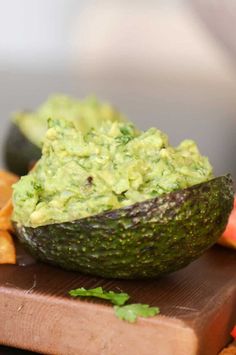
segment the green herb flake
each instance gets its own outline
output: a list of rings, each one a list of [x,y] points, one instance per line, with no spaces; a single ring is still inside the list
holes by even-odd
[[[138,304],[130,304],[123,306],[114,306],[115,312],[115,314],[119,319],[127,321],[131,323],[137,322],[136,321],[138,316],[147,318],[148,317],[152,317],[156,315],[160,312],[158,307],[150,307],[150,306],[146,304],[142,304],[136,303]]]
[[[117,293],[113,291],[104,291],[102,287],[93,288],[88,290],[82,287],[83,288],[80,288],[69,291],[69,294],[73,297],[95,297],[103,299],[108,300],[113,304],[117,306],[121,306],[126,303],[126,302],[129,298],[129,295],[126,293]]]

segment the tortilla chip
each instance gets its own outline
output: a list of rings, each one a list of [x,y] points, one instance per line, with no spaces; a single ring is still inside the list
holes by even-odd
[[[12,216],[13,208],[11,197],[12,197],[12,186],[19,178],[15,175],[3,170],[0,170],[0,264],[16,264],[16,253],[14,244],[13,239],[11,235],[8,231],[12,231],[11,216]]]
[[[0,170],[0,209],[4,207],[4,206],[11,197],[12,195],[12,184],[13,184],[18,181],[18,177],[15,175],[2,170]]]
[[[16,262],[16,253],[14,244],[13,239],[9,232],[8,232],[4,230],[0,230],[0,264],[15,264]]]
[[[4,170],[0,170],[0,180],[4,180],[4,181],[8,182],[9,185],[11,185],[15,183],[19,178],[18,176],[9,172]]]
[[[8,201],[2,209],[0,209],[0,230],[6,230],[13,231],[12,225],[11,222],[11,218],[13,210],[12,200],[10,198]]]

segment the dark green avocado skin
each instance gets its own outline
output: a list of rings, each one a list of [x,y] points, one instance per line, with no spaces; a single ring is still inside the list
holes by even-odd
[[[79,271],[87,274],[96,275],[108,278],[152,278],[175,271],[185,266],[197,258],[207,249],[215,243],[224,230],[233,205],[232,178],[228,175],[216,178],[208,182],[197,185],[123,208],[111,211],[74,221],[60,224],[53,224],[35,228],[25,227],[15,223],[15,227],[20,240],[35,257],[43,261],[58,265],[66,269]]]
[[[4,161],[7,168],[12,172],[18,175],[23,175],[27,174],[32,164],[36,161],[41,157],[41,150],[35,145],[30,142],[22,133],[16,125],[12,123],[9,129],[4,146]]]

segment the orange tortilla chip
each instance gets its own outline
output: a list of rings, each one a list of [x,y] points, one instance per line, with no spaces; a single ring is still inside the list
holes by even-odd
[[[3,208],[6,203],[12,195],[12,189],[11,185],[8,185],[5,181],[1,180],[0,181],[0,209]]]
[[[10,198],[7,203],[5,205],[0,211],[0,230],[10,230],[12,231],[11,217],[13,210],[12,200]]]
[[[13,232],[13,228],[11,222],[8,220],[4,220],[0,222],[0,229],[3,230],[9,231]]]
[[[0,264],[15,264],[16,262],[16,253],[14,244],[13,239],[9,232],[8,232],[4,230],[0,230]]]
[[[11,216],[12,216],[13,208],[11,197],[12,197],[12,185],[19,180],[17,176],[6,171],[0,170],[0,264],[16,264],[16,253],[14,244],[13,239],[9,231],[12,231]]]
[[[9,172],[4,170],[0,170],[0,180],[4,180],[5,181],[10,185],[11,185],[16,182],[19,178],[18,176],[13,174]]]
[[[0,171],[0,209],[4,207],[4,206],[11,197],[12,195],[12,183],[13,185],[16,181],[17,183],[18,178],[17,176],[8,172],[1,170]]]

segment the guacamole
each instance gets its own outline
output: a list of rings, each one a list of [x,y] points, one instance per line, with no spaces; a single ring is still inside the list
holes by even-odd
[[[83,100],[79,100],[62,94],[60,94],[49,97],[47,101],[40,106],[35,112],[18,112],[13,115],[13,120],[20,130],[28,139],[32,143],[41,148],[43,138],[47,130],[47,122],[48,118],[53,118],[58,119],[63,118],[67,120],[73,120],[78,128],[84,133],[88,131],[92,127],[99,127],[103,120],[118,121],[124,121],[125,117],[114,109],[112,106],[107,103],[99,102],[96,97],[88,97]]]
[[[209,180],[213,178],[212,168],[206,157],[201,156],[195,143],[191,140],[185,140],[176,149],[169,144],[167,135],[155,128],[151,128],[145,132],[138,132],[132,124],[128,123],[104,121],[97,130],[92,129],[84,135],[75,123],[64,120],[49,119],[49,128],[46,134],[42,152],[42,156],[31,173],[23,177],[14,186],[13,200],[14,208],[13,220],[21,223],[26,226],[34,227],[49,224],[75,220],[109,210],[120,208],[176,190],[180,189]]]

